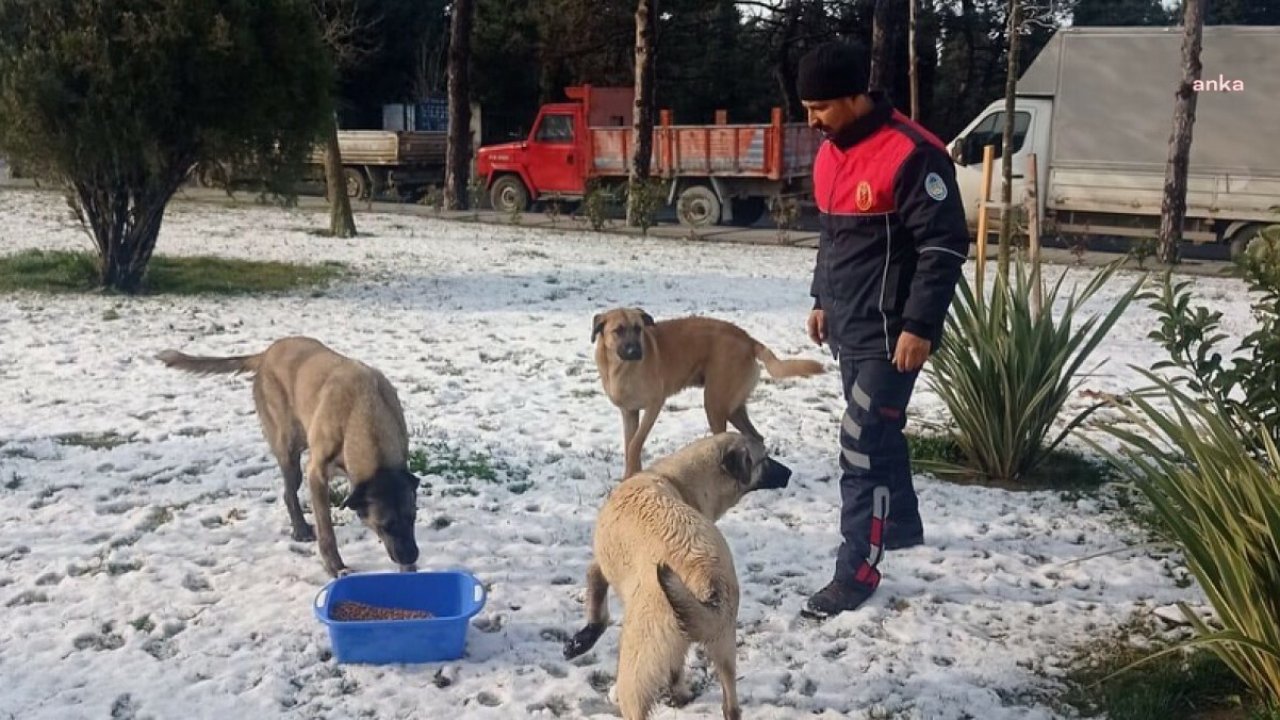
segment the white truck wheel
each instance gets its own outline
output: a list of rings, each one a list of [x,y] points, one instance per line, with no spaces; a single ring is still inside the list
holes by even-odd
[[[712,189],[704,185],[692,185],[682,190],[677,201],[677,216],[681,224],[692,227],[714,226],[720,223],[722,214],[722,206],[720,200]]]

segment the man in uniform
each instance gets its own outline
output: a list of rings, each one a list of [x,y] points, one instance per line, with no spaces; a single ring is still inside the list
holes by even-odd
[[[813,342],[828,345],[839,362],[846,404],[840,427],[841,544],[832,581],[810,597],[802,614],[820,620],[861,606],[874,592],[882,579],[877,567],[885,551],[923,544],[923,527],[913,482],[904,430],[908,404],[921,367],[938,345],[970,241],[952,161],[938,137],[896,111],[884,93],[867,89],[868,74],[861,47],[832,41],[807,53],[799,65],[798,91],[811,125],[827,134],[814,162],[814,192],[823,227],[811,289],[814,304],[806,326]]]

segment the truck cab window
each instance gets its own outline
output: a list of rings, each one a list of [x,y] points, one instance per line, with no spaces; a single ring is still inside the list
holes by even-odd
[[[573,119],[571,115],[562,114],[560,115],[546,115],[542,120],[535,137],[539,142],[554,143],[573,143]]]
[[[1001,111],[989,115],[972,130],[968,137],[969,147],[976,151],[976,159],[971,161],[980,161],[983,146],[990,144],[996,147],[994,157],[999,159],[1002,155],[1002,145],[1006,113]],[[1022,147],[1030,124],[1030,112],[1015,112],[1015,119],[1012,139],[1015,153]]]

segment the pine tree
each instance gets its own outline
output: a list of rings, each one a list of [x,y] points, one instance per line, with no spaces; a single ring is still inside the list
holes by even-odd
[[[197,165],[227,162],[268,180],[268,190],[287,198],[326,122],[331,102],[331,66],[307,0],[44,0],[0,4],[0,153],[65,187],[69,202],[98,249],[101,285],[128,293],[141,292],[168,201]]]

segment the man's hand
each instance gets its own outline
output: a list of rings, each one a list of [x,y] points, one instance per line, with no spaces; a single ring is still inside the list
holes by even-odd
[[[828,336],[824,310],[815,307],[808,316],[807,325],[808,335],[813,342],[818,345],[823,345],[826,341]]]
[[[893,362],[897,370],[904,373],[917,371],[922,368],[929,355],[931,345],[930,341],[905,331],[902,331],[899,336],[896,346]]]

